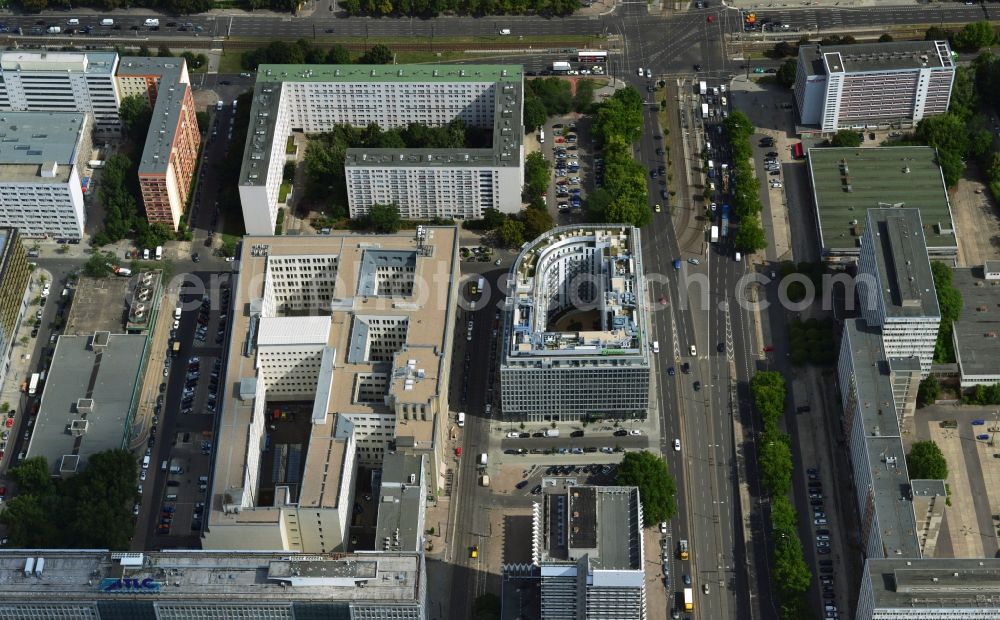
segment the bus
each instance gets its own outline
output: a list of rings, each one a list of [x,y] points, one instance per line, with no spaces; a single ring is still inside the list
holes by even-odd
[[[36,393],[40,379],[40,373],[33,373],[31,376],[28,388],[28,395],[33,397]]]
[[[793,155],[795,159],[800,159],[804,158],[804,150],[803,146],[801,142],[800,142],[793,145]]]
[[[602,64],[607,62],[608,58],[608,52],[603,50],[578,50],[578,62],[582,64]]]

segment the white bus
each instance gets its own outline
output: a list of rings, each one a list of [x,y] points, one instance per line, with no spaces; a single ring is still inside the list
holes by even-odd
[[[602,64],[607,62],[608,58],[608,52],[604,50],[578,50],[578,62],[582,64]]]
[[[28,395],[33,396],[36,394],[38,386],[40,379],[40,373],[35,373],[31,375],[28,388]]]

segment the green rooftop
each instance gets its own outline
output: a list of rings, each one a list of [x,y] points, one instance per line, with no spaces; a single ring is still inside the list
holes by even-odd
[[[906,146],[869,148],[813,148],[808,150],[809,168],[821,244],[826,256],[857,256],[867,209],[898,206],[919,209],[928,252],[932,256],[953,256],[958,252],[948,194],[932,147]]]
[[[521,82],[523,70],[522,65],[437,65],[423,64],[401,65],[323,65],[301,64],[261,64],[257,72],[257,83],[290,81],[295,82],[357,82],[361,81],[388,82],[438,81],[443,82]]]

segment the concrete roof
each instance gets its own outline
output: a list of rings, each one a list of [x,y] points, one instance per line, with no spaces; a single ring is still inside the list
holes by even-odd
[[[541,562],[575,562],[586,554],[592,570],[619,571],[643,571],[641,510],[638,489],[633,487],[577,485],[568,487],[565,495],[547,494],[544,519],[547,523],[542,540],[543,545]]]
[[[36,175],[38,171],[37,165],[54,162],[62,166],[76,164],[82,134],[86,124],[86,117],[83,113],[61,112],[0,112],[0,165],[35,165]],[[5,175],[2,180],[9,180]]]
[[[0,68],[6,71],[20,71],[29,72],[33,71],[70,72],[81,72],[89,74],[96,74],[113,75],[118,54],[114,52],[45,52],[23,51],[7,51],[0,54]]]
[[[874,609],[898,609],[917,614],[920,610],[935,611],[945,608],[953,610],[970,610],[969,614],[961,617],[997,617],[1000,613],[1000,559],[993,558],[985,559],[924,558],[920,559],[868,559],[865,564],[863,579],[871,581]]]
[[[952,269],[952,284],[962,295],[963,307],[958,320],[953,323],[953,330],[956,347],[956,357],[963,375],[1000,375],[1000,280],[986,280],[983,276],[982,268],[956,268]]]
[[[854,370],[853,378],[857,396],[857,408],[864,434],[864,447],[871,477],[871,497],[874,503],[875,517],[886,556],[920,557],[920,547],[916,534],[916,524],[911,502],[908,497],[909,480],[889,373],[890,362],[885,359],[879,330],[867,327],[862,319],[853,319],[844,322],[844,338],[849,338]]]
[[[4,257],[7,244],[11,234],[15,229],[8,227],[0,227],[0,257]]]
[[[258,346],[265,345],[280,345],[325,344],[328,340],[331,321],[329,316],[308,316],[304,317],[260,317],[257,339]]]
[[[276,139],[284,140],[286,136],[274,136],[274,130],[282,96],[282,85],[287,82],[392,83],[473,83],[492,82],[498,84],[493,126],[493,145],[491,149],[348,149],[344,166],[379,167],[408,166],[521,166],[520,152],[523,141],[523,128],[521,115],[523,92],[523,67],[519,65],[259,65],[251,112],[251,126],[248,132],[240,175],[240,185],[261,186],[265,184],[272,143]]]
[[[915,209],[885,209],[868,209],[866,216],[874,235],[874,252],[885,313],[887,318],[940,316],[933,276],[928,258],[919,211]]]
[[[74,292],[73,299],[67,319],[64,334],[89,336],[97,331],[124,332],[124,315],[127,308],[126,303],[131,300],[130,283],[134,278],[115,277],[97,278],[81,276]]]
[[[388,453],[383,456],[381,483],[377,500],[377,519],[375,535],[376,550],[382,550],[384,541],[389,539],[392,551],[421,551],[423,538],[422,532],[423,521],[420,517],[424,499],[422,482],[425,476],[423,455],[411,455],[399,453]]]
[[[209,606],[240,601],[251,604],[288,605],[300,602],[370,604],[422,605],[426,579],[421,556],[412,553],[368,554],[338,554],[334,557],[280,552],[226,552],[190,550],[163,552],[121,554],[98,550],[0,550],[0,603],[26,605],[67,601],[119,601],[131,598],[127,590],[104,591],[101,586],[116,585],[119,579],[152,580],[155,589],[138,594],[144,601],[177,602],[200,602]],[[45,565],[41,576],[23,577],[27,557],[44,557]],[[358,580],[365,580],[364,588],[356,586]]]
[[[339,475],[344,449],[336,434],[338,414],[390,414],[394,411],[387,403],[355,399],[356,377],[362,373],[383,372],[403,380],[402,373],[413,373],[410,391],[391,382],[387,401],[423,402],[446,397],[441,364],[448,358],[448,317],[456,301],[450,297],[458,248],[458,232],[456,227],[425,227],[424,253],[419,252],[415,231],[405,231],[392,235],[360,235],[349,233],[287,237],[244,237],[238,262],[239,274],[233,289],[233,316],[223,391],[230,394],[242,379],[258,375],[255,344],[277,340],[263,323],[280,318],[283,326],[293,330],[295,321],[303,321],[304,329],[323,320],[330,326],[322,363],[330,369],[320,377],[329,383],[329,389],[317,387],[317,393],[329,395],[326,403],[316,403],[300,497],[301,505],[333,505],[336,499],[328,483],[326,495],[321,497],[319,491],[324,474]],[[336,283],[332,295],[330,314],[317,317],[260,317],[251,322],[250,303],[262,299],[269,274],[269,259],[300,256],[336,257]],[[213,483],[215,493],[242,487],[247,459],[246,433],[253,422],[252,402],[226,397],[222,404],[217,445],[227,447],[217,453]],[[368,251],[416,252],[414,278],[417,283],[412,296],[359,296],[361,269]],[[405,341],[391,362],[353,361],[347,358],[356,315],[407,320]],[[396,434],[424,442],[434,437],[435,419],[397,419]],[[425,373],[422,379],[409,369],[409,359],[417,359]],[[251,324],[259,321],[261,326],[255,335],[250,330]],[[325,407],[325,419],[319,421],[318,412]],[[240,519],[245,521],[250,511],[242,511]]]
[[[844,72],[851,73],[911,70],[915,71],[925,68],[954,67],[947,41],[900,41],[896,42],[823,46],[819,45],[807,45],[799,46],[799,55],[805,57],[810,75],[827,74],[831,72]]]
[[[145,343],[145,335],[112,334],[99,359],[90,345],[93,336],[59,336],[47,377],[39,410],[26,457],[45,456],[53,473],[57,474],[63,455],[78,455],[81,459],[79,469],[85,467],[88,455],[122,447],[127,430],[127,424]],[[80,419],[86,419],[86,432],[78,438],[66,431],[70,424]],[[93,412],[84,416],[77,412],[77,400],[83,398],[93,399]]]
[[[932,254],[955,255],[957,248],[949,200],[934,148],[905,146],[868,148],[812,148],[808,150],[808,160],[821,241],[825,253],[857,255],[866,209],[899,205],[920,209],[928,251]],[[846,175],[842,165],[845,160],[847,165]]]

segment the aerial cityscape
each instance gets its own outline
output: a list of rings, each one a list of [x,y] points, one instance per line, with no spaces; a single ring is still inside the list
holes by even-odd
[[[369,0],[70,2],[19,0],[0,5],[0,618],[14,620],[234,619],[470,620],[982,620],[1000,617],[1000,58],[1000,0],[575,0],[507,2]]]

